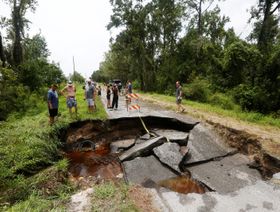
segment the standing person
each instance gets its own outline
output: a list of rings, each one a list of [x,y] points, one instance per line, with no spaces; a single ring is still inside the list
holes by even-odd
[[[98,89],[98,96],[101,96],[101,86],[99,84]]]
[[[112,90],[113,95],[112,108],[115,109],[113,108],[117,109],[118,107],[118,100],[119,92],[118,88],[116,84],[114,84]]]
[[[111,91],[109,83],[107,86],[106,93],[107,104],[107,108],[111,108]]]
[[[69,80],[67,86],[63,88],[61,92],[62,92],[64,96],[66,91],[66,102],[68,109],[69,107],[69,112],[72,117],[72,110],[73,106],[75,109],[75,113],[77,116],[77,102],[75,97],[76,93],[76,88],[71,80]]]
[[[87,100],[88,108],[88,112],[91,113],[93,112],[94,108],[94,89],[95,91],[93,84],[92,86],[91,80],[88,80],[87,85],[85,91],[85,99]]]
[[[132,92],[132,84],[130,80],[128,83],[128,89],[127,87],[128,91],[128,94],[131,94]]]
[[[47,96],[48,105],[49,115],[49,121],[50,125],[53,125],[55,120],[55,118],[58,114],[58,107],[59,103],[57,89],[57,85],[55,84],[54,83],[48,91]]]
[[[176,110],[177,114],[179,112],[184,112],[185,110],[186,109],[182,106],[181,102],[182,103],[183,94],[182,89],[182,87],[179,81],[177,81],[176,84],[176,97],[177,111]]]

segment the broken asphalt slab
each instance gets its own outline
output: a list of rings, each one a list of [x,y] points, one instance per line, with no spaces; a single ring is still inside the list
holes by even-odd
[[[207,127],[200,123],[195,126],[190,132],[188,144],[189,152],[182,165],[187,168],[190,164],[202,162],[210,160],[216,158],[225,156],[233,153],[236,152],[236,149],[227,146],[221,137],[213,130],[211,130]]]
[[[261,176],[259,172],[255,169],[251,169],[246,165],[250,162],[247,157],[241,154],[235,154],[237,155],[229,156],[218,161],[213,161],[206,163],[193,166],[187,169],[192,173],[192,177],[198,180],[206,185],[216,192],[225,194],[226,193],[233,192],[242,188],[246,186],[254,183],[258,180],[261,180]]]
[[[131,147],[135,144],[135,139],[123,139],[125,140],[120,140],[112,142],[110,145],[111,152],[119,152],[120,150],[127,149]]]
[[[153,151],[158,158],[161,162],[167,165],[174,170],[179,173],[180,173],[179,165],[182,160],[183,156],[180,152],[180,146],[178,145],[179,144],[167,142],[169,143],[165,143],[153,149]]]
[[[158,146],[164,143],[165,142],[167,142],[166,138],[162,136],[161,136],[143,142],[136,145],[124,152],[119,157],[120,161],[131,160],[139,156],[142,156],[147,153],[153,150],[153,148]]]
[[[185,132],[176,130],[162,129],[153,129],[151,131],[158,135],[166,137],[170,142],[174,142],[179,144],[180,145],[186,145],[188,144],[189,134]]]
[[[123,162],[123,166],[125,171],[126,176],[129,182],[135,183],[138,184],[142,184],[149,180],[156,182],[177,176],[167,168],[163,166],[162,165],[154,156],[150,156],[148,157],[138,157],[133,160]]]

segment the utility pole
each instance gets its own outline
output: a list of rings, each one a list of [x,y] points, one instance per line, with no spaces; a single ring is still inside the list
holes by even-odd
[[[73,76],[75,73],[75,60],[73,55]]]

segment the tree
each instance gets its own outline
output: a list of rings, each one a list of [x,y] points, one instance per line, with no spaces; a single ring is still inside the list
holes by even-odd
[[[226,88],[232,88],[241,84],[247,84],[254,87],[258,79],[258,70],[259,66],[262,56],[258,49],[253,45],[248,44],[244,42],[235,42],[228,47],[225,51],[224,64],[223,77],[222,75],[223,81],[223,86]]]
[[[22,41],[24,37],[25,31],[25,29],[28,25],[28,21],[25,17],[27,10],[35,11],[35,7],[38,1],[34,0],[3,0],[6,2],[10,5],[12,12],[12,16],[10,21],[9,22],[10,24],[9,35],[12,40],[13,45],[12,48],[13,65],[17,66],[21,64],[23,61],[23,52]]]
[[[50,54],[49,49],[48,51],[47,44],[45,39],[42,35],[38,34],[37,34],[32,37],[33,38],[28,38],[24,39],[23,43],[24,49],[24,58],[25,60],[40,59],[42,60],[43,59],[47,60],[47,58]]]
[[[45,87],[49,86],[54,83],[57,83],[57,81],[61,81],[65,79],[64,75],[63,75],[62,71],[57,64],[51,63],[53,64],[49,64],[46,60],[35,59],[24,62],[17,68],[19,69],[18,78],[19,82],[29,87],[31,91],[36,91],[40,89],[41,87]]]
[[[107,29],[121,26],[125,28],[117,37],[115,41],[112,45],[113,56],[118,58],[122,57],[123,60],[116,64],[123,65],[122,69],[124,74],[132,76],[140,82],[141,88],[143,90],[154,90],[157,83],[155,83],[159,72],[164,71],[168,77],[172,75],[173,67],[171,67],[172,55],[174,55],[176,44],[181,27],[182,9],[181,5],[177,1],[171,0],[163,0],[165,1],[154,0],[145,2],[138,0],[133,1],[129,0],[110,1],[113,7],[113,14]]]
[[[70,76],[70,80],[76,82],[80,83],[84,83],[85,82],[85,78],[79,73],[77,71],[73,71],[75,72],[71,75]]]
[[[256,39],[258,44],[259,49],[266,54],[267,53],[271,50],[271,48],[275,43],[277,34],[279,34],[279,15],[274,15],[280,10],[276,10],[280,8],[280,0],[259,0],[258,4],[256,8],[252,8],[251,15],[252,15],[251,19],[257,18],[256,19],[255,26],[253,31],[251,35],[251,39]]]
[[[189,13],[195,13],[194,17],[195,23],[196,21],[197,31],[199,36],[202,36],[203,32],[203,17],[204,13],[208,11],[208,10],[212,5],[215,1],[216,0],[183,0],[183,1],[189,8]],[[204,5],[205,9],[203,11],[203,7]]]

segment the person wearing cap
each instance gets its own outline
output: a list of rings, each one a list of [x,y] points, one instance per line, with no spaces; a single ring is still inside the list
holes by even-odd
[[[94,109],[94,105],[95,89],[92,82],[90,81],[92,80],[88,80],[87,83],[87,85],[85,89],[85,100],[87,100],[88,106],[88,112],[91,113],[92,113]]]
[[[61,92],[62,92],[65,97],[66,95],[66,102],[68,109],[69,107],[69,112],[71,116],[73,112],[72,110],[73,106],[75,109],[75,113],[77,116],[77,103],[75,95],[76,97],[76,89],[72,81],[70,80],[69,79],[67,86],[62,89]]]
[[[55,84],[54,83],[48,91],[47,96],[48,107],[49,113],[49,121],[50,125],[53,125],[55,120],[55,118],[58,114],[58,107],[59,103],[57,89],[57,85]]]

